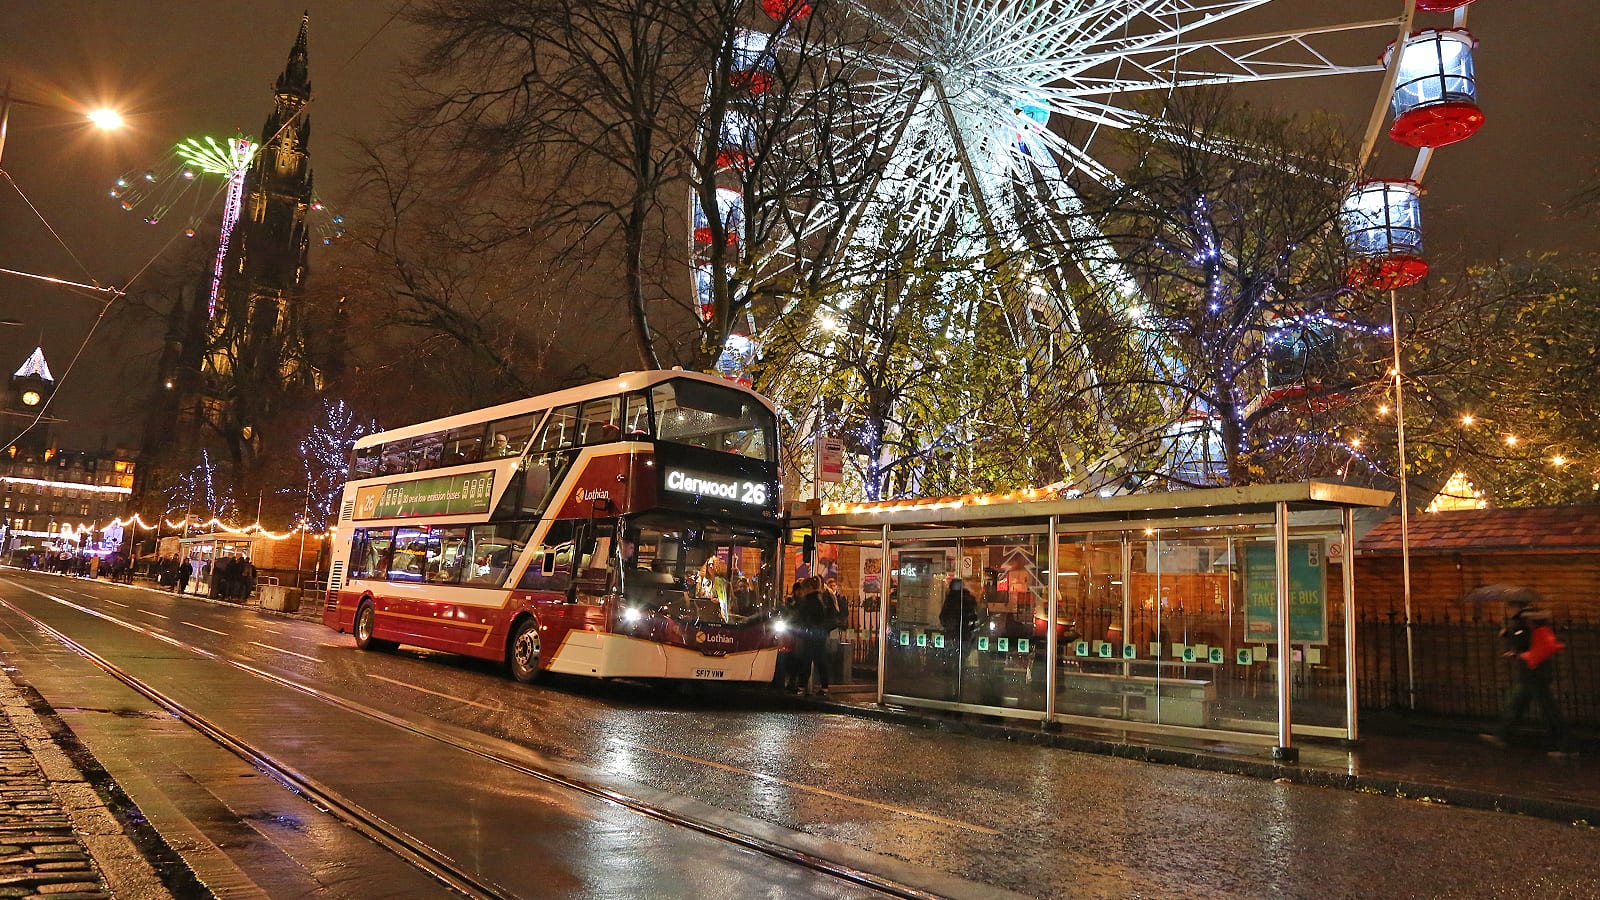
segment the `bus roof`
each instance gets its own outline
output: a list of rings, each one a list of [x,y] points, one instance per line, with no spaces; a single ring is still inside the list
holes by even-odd
[[[428,434],[456,427],[464,427],[530,412],[538,412],[594,398],[645,389],[665,381],[679,379],[694,380],[722,386],[747,394],[775,414],[777,410],[768,399],[749,388],[721,376],[677,369],[628,372],[609,379],[445,417],[421,422],[363,436],[354,442],[354,447],[359,449],[396,440]]]

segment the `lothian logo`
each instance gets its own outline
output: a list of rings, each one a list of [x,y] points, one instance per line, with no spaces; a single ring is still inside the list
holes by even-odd
[[[579,495],[579,499],[583,501],[591,501],[599,499],[610,500],[610,495],[608,490],[594,489],[589,490],[580,490]]]
[[[696,642],[703,644],[709,643],[726,644],[730,645],[734,643],[734,639],[729,635],[717,633],[708,633],[703,631],[697,630],[694,634]]]

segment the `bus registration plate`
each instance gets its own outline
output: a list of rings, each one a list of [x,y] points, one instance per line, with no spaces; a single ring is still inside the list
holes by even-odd
[[[701,668],[694,669],[694,677],[697,679],[722,679],[726,677],[725,670],[721,669]]]

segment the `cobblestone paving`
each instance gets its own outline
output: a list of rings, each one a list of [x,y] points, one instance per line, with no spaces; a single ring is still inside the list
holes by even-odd
[[[0,715],[0,898],[25,897],[47,897],[57,900],[108,898],[112,896],[57,796],[52,791],[31,753],[13,730],[9,719]]]

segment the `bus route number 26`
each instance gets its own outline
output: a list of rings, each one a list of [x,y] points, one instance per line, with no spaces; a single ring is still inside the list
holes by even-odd
[[[741,502],[748,505],[765,506],[767,499],[767,484],[746,481],[741,484]]]

